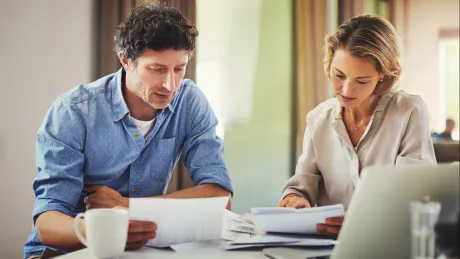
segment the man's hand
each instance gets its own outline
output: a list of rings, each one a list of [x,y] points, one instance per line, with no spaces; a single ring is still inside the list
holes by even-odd
[[[126,250],[134,250],[142,247],[151,239],[155,238],[156,236],[157,225],[153,222],[137,221],[130,220],[128,228],[128,238],[126,246]]]
[[[151,239],[155,238],[156,234],[157,226],[155,223],[151,222],[140,221],[130,220],[128,227],[128,236],[125,250],[133,250],[138,249],[142,247]],[[123,209],[127,210],[127,208],[125,207],[118,206],[113,209]]]
[[[89,186],[85,187],[85,190],[92,193],[85,197],[84,201],[87,210],[97,208],[113,208],[117,206],[125,207],[129,207],[129,199],[121,196],[121,194],[114,190],[109,187],[102,185],[95,185],[93,186]]]
[[[280,207],[290,207],[299,209],[302,208],[310,208],[311,206],[309,202],[309,201],[297,194],[292,193],[292,194],[287,195],[283,200],[281,200],[277,206]]]
[[[337,237],[339,233],[344,220],[344,217],[329,217],[331,218],[326,218],[325,223],[320,223],[316,225],[316,229],[319,234],[329,236]]]

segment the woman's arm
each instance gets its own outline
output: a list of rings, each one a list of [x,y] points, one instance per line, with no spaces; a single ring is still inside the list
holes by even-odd
[[[413,107],[407,125],[406,130],[402,138],[395,164],[396,166],[408,164],[437,164],[429,126],[429,116],[426,103],[419,97],[414,97]]]
[[[319,183],[322,177],[318,170],[316,156],[312,140],[314,122],[310,113],[307,116],[307,125],[304,136],[303,143],[303,150],[302,154],[299,158],[297,163],[295,175],[288,180],[286,184],[280,200],[291,194],[296,194],[308,200],[309,204],[313,207],[316,203]]]

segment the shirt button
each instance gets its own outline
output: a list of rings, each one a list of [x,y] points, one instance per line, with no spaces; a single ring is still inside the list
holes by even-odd
[[[138,132],[134,133],[134,137],[136,137],[136,138],[140,135],[137,133]]]
[[[131,194],[132,192],[133,194],[137,192],[137,190],[138,189],[134,188],[131,190]]]

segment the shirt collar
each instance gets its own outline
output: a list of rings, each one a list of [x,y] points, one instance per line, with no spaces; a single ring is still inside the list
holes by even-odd
[[[123,73],[124,73],[123,69],[121,69],[116,72],[114,79],[111,82],[112,101],[113,121],[118,121],[122,119],[129,111],[123,96],[122,89],[122,81]]]
[[[394,93],[393,91],[390,92],[382,96],[378,102],[374,112],[379,112],[384,110]],[[342,108],[337,98],[336,99],[336,107],[335,112],[336,110],[336,114],[335,118],[337,119],[341,119],[342,117]]]
[[[110,84],[112,95],[112,101],[113,121],[119,121],[129,113],[129,110],[123,96],[122,89],[122,84],[125,72],[122,68],[115,73],[114,79],[110,80]],[[176,100],[178,93],[176,95],[168,106],[167,108],[170,112],[174,113],[174,108],[177,102]],[[158,110],[159,113],[163,113],[165,110]]]

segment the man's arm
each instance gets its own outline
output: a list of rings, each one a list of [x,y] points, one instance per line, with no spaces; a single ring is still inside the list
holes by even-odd
[[[89,186],[84,189],[91,193],[84,200],[87,209],[102,208],[112,208],[118,206],[125,207],[129,207],[129,197],[122,197],[121,194],[107,186],[101,185],[95,186]],[[231,193],[227,190],[219,185],[215,184],[203,184],[201,185],[185,189],[172,193],[160,196],[152,196],[149,198],[201,198],[210,197],[231,196]],[[227,207],[229,211],[231,208],[231,200],[229,200]]]
[[[185,99],[187,112],[185,118],[185,126],[186,132],[182,152],[182,158],[195,187],[190,188],[167,195],[164,197],[204,197],[225,196],[232,195],[232,187],[228,171],[226,167],[224,155],[224,147],[222,139],[216,135],[216,127],[218,122],[212,109],[202,91],[194,85],[189,90]],[[230,208],[230,202],[227,207]]]
[[[56,248],[61,250],[68,251],[74,251],[80,249],[84,247],[80,242],[74,232],[73,225],[74,218],[67,215],[58,211],[47,211],[42,214],[37,218],[35,226],[36,226],[36,231],[42,243]],[[85,236],[84,218],[80,222],[80,232]]]
[[[76,236],[73,229],[74,219],[67,215],[57,211],[47,211],[39,216],[36,223],[36,229],[42,243],[46,244],[65,251],[74,251],[84,247]],[[126,250],[134,250],[143,247],[150,239],[155,238],[157,227],[155,223],[151,222],[135,221],[131,220],[129,223],[128,232],[128,236],[126,246]],[[84,219],[81,219],[79,226],[80,231],[85,237],[85,226]],[[127,208],[118,207],[115,209],[125,209]]]
[[[38,237],[43,244],[67,251],[71,251],[82,247],[73,230],[73,217],[76,213],[76,205],[83,187],[83,177],[82,170],[84,162],[83,147],[84,139],[86,134],[83,119],[75,107],[63,99],[58,99],[52,106],[46,116],[37,134],[36,151],[36,164],[38,172],[33,184],[36,199],[33,212],[33,219]]]
[[[321,181],[322,177],[318,169],[316,155],[312,140],[313,132],[313,125],[317,125],[316,124],[311,113],[307,113],[307,123],[303,141],[303,151],[297,162],[295,175],[290,178],[285,185],[279,206],[292,206],[296,207],[298,205],[296,201],[296,195],[306,200],[300,204],[311,206],[315,206],[317,199],[319,182]],[[287,200],[283,201],[288,195],[291,202]]]

